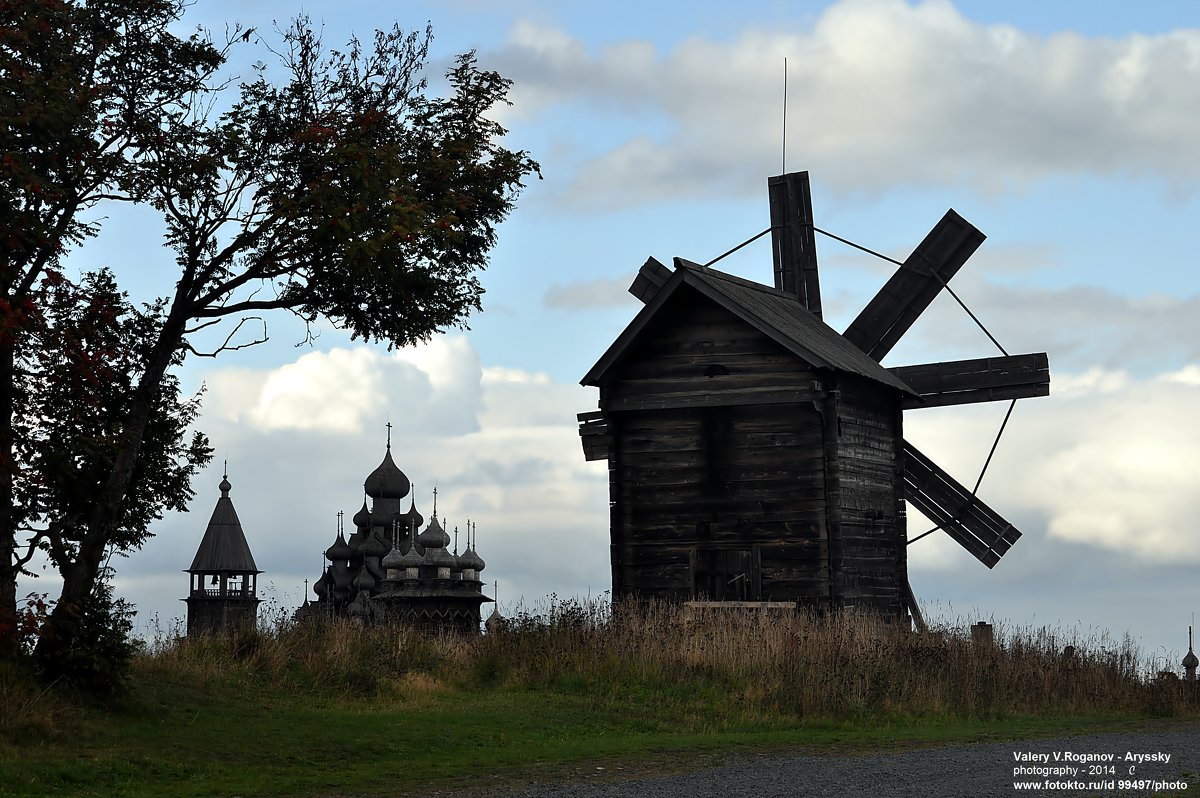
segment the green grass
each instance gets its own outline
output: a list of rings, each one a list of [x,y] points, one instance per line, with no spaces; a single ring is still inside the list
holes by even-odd
[[[371,698],[318,701],[263,684],[223,688],[162,676],[155,683],[142,685],[111,712],[91,710],[69,735],[7,745],[0,763],[0,794],[18,796],[394,795],[398,792],[578,777],[582,774],[671,770],[710,760],[713,753],[752,753],[804,747],[838,751],[1049,734],[1105,728],[1132,718],[1008,718],[988,721],[929,718],[881,722],[813,721],[732,714],[706,697],[661,702],[645,691],[619,696],[515,688],[468,689],[434,686],[422,678],[398,685],[394,693]]]
[[[1197,695],[1182,685],[1152,682],[1139,675],[1130,656],[1113,656],[1107,643],[1064,664],[1057,636],[1017,633],[984,650],[950,629],[919,637],[868,621],[693,619],[660,607],[615,621],[609,614],[558,608],[544,615],[522,617],[504,633],[475,640],[425,638],[408,630],[278,625],[266,632],[199,640],[162,639],[135,661],[129,694],[103,703],[84,701],[59,688],[44,692],[15,670],[0,670],[0,796],[363,796],[473,791],[503,784],[593,779],[698,767],[736,755],[801,750],[840,752],[1114,730],[1149,721],[1198,718]]]

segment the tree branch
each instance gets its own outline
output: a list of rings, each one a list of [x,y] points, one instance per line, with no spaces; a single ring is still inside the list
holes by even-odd
[[[269,338],[267,334],[267,324],[260,316],[243,317],[225,339],[221,346],[211,352],[203,352],[195,348],[186,339],[181,343],[191,353],[199,357],[215,357],[222,352],[241,350],[267,342]],[[262,333],[261,337],[251,341],[231,346],[230,342],[244,324],[250,321],[259,321],[262,325]],[[205,327],[219,322],[219,319],[201,326]]]

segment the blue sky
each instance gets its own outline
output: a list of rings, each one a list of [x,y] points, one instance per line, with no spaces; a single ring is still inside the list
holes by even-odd
[[[451,525],[477,520],[486,578],[499,580],[502,604],[608,589],[606,486],[603,465],[582,462],[573,414],[595,407],[595,394],[575,384],[638,309],[624,289],[646,256],[707,260],[767,227],[766,179],[781,170],[783,58],[789,59],[786,168],[810,170],[817,225],[897,258],[905,256],[950,206],[989,236],[954,286],[1010,351],[1049,351],[1054,379],[1053,397],[1020,402],[980,494],[1026,534],[992,573],[936,534],[910,548],[912,583],[921,601],[958,617],[1131,633],[1153,654],[1176,651],[1198,604],[1200,428],[1200,280],[1193,234],[1200,201],[1200,7],[1192,3],[904,2],[900,0],[739,4],[499,2],[205,2],[192,6],[186,22],[220,32],[232,20],[265,32],[302,10],[324,23],[327,44],[392,24],[434,27],[433,77],[459,52],[475,49],[482,64],[513,78],[512,107],[497,111],[512,146],[529,150],[544,168],[503,227],[485,281],[485,311],[460,332],[400,353],[354,343],[326,324],[315,347],[294,347],[301,331],[284,316],[271,319],[271,344],[184,366],[185,383],[206,388],[203,428],[229,466],[234,499],[256,556],[280,603],[295,604],[333,535],[335,513],[357,509],[363,479],[382,457],[384,421],[396,423],[397,461],[417,485],[420,507],[436,481]],[[192,513],[163,519],[156,539],[119,567],[119,585],[148,615],[180,615],[186,567],[217,496],[219,465],[200,477]],[[111,264],[134,293],[145,298],[168,290],[171,262],[155,238],[152,213],[112,210],[104,235],[72,256],[78,265]],[[908,414],[909,436],[964,482],[972,484],[1006,408],[994,405]],[[890,266],[822,237],[817,243],[828,322],[841,330],[889,276]],[[941,297],[884,363],[896,365],[989,355],[993,348],[948,297]],[[769,282],[771,255],[765,238],[721,264],[737,274]]]

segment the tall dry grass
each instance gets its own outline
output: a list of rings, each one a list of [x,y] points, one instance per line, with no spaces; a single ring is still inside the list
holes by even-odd
[[[994,645],[973,643],[966,629],[947,624],[920,635],[870,616],[847,613],[819,617],[789,612],[695,611],[668,603],[626,604],[550,600],[545,606],[517,612],[499,631],[478,638],[432,637],[404,627],[363,628],[336,620],[296,623],[279,616],[260,628],[214,638],[159,637],[148,648],[139,665],[142,670],[187,674],[205,681],[264,680],[310,696],[372,695],[404,678],[465,689],[496,688],[553,689],[579,692],[602,699],[650,698],[711,703],[715,709],[776,717],[843,719],[926,716],[971,718],[1111,714],[1193,717],[1200,713],[1200,695],[1193,684],[1150,678],[1143,658],[1128,639],[1118,644],[1099,635],[1084,639],[1049,629],[998,629]]]

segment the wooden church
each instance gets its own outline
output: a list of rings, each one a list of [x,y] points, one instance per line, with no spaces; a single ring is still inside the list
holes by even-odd
[[[1044,353],[891,368],[879,363],[983,241],[985,237],[951,209],[843,334],[837,333],[822,320],[808,174],[801,171],[769,179],[775,285],[763,285],[677,258],[673,270],[650,258],[629,289],[645,306],[580,382],[599,388],[599,410],[578,416],[586,459],[609,461],[612,593],[703,601],[787,602],[810,608],[859,607],[889,616],[919,615],[907,579],[905,507],[909,501],[990,569],[1021,533],[903,438],[903,413],[907,409],[1048,395],[1048,359]]]

